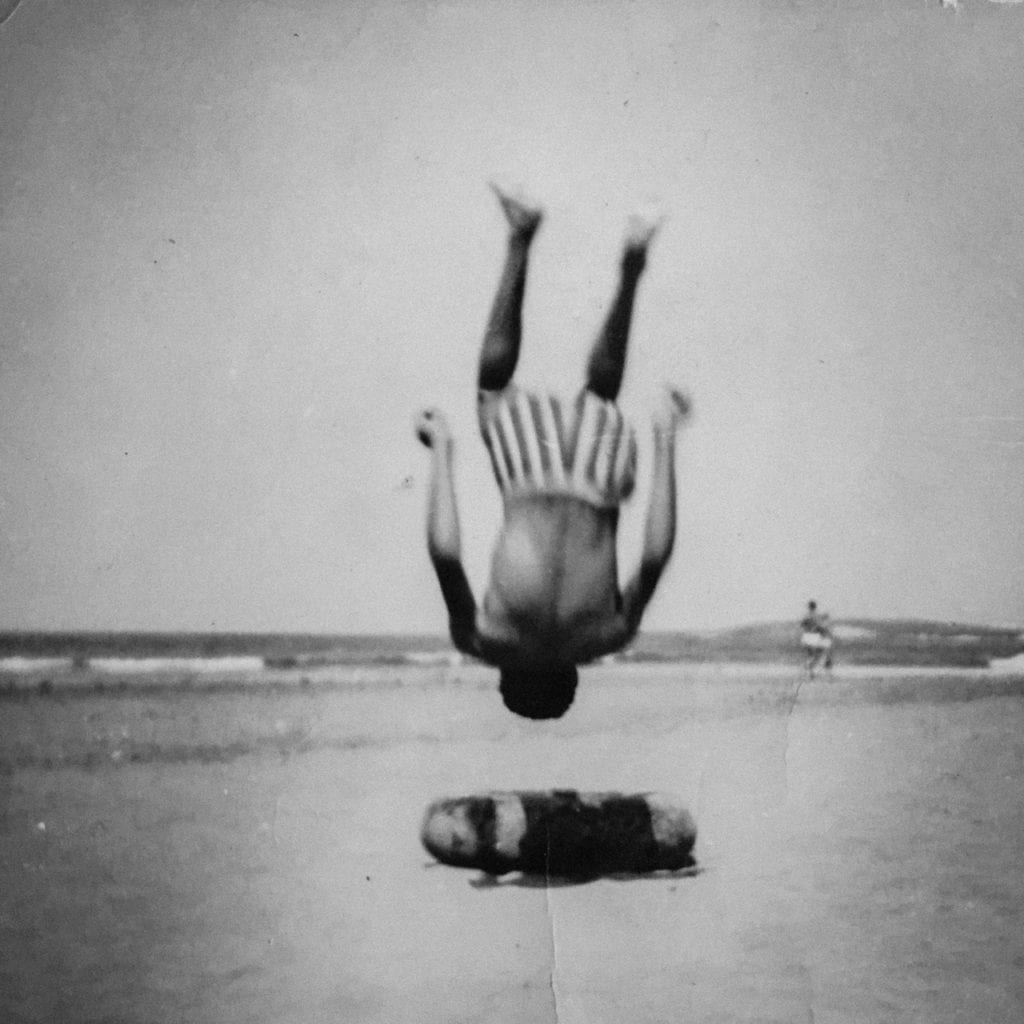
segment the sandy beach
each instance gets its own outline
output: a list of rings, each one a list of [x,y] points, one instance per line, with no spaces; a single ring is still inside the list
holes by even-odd
[[[790,670],[604,665],[588,672],[573,710],[558,723],[529,723],[505,713],[483,670],[441,668],[323,676],[299,685],[201,692],[178,689],[7,697],[0,718],[3,745],[0,924],[0,1018],[7,1021],[526,1022],[716,1021],[1011,1022],[1024,1018],[1024,807],[1024,680],[983,673],[859,672],[806,683]],[[697,869],[687,873],[571,884],[512,875],[499,880],[434,864],[418,843],[419,820],[430,799],[496,788],[552,787],[673,791],[686,801],[698,820]]]

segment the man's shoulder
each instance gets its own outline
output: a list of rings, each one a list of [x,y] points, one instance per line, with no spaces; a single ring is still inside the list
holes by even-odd
[[[586,657],[580,657],[580,663],[595,660],[622,650],[635,636],[636,629],[631,628],[623,613],[619,611],[596,623],[586,651]]]
[[[553,659],[569,661],[575,664],[584,664],[620,650],[631,640],[634,633],[620,611],[607,615],[567,624],[563,631],[544,629],[532,630],[527,623],[516,624],[500,615],[488,614],[480,611],[475,637],[476,646],[475,656],[493,665],[499,665],[511,661],[541,661]]]
[[[473,639],[475,656],[492,665],[499,665],[517,651],[521,643],[520,631],[508,620],[503,615],[495,614],[493,608],[480,608],[477,612]]]

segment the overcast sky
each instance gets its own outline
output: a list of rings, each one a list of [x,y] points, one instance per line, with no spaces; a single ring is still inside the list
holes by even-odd
[[[691,391],[696,413],[679,451],[680,523],[675,557],[648,615],[648,628],[707,627],[796,615],[813,595],[836,615],[907,615],[1024,624],[1024,6],[965,0],[956,8],[922,0],[442,3],[93,0],[24,0],[0,34],[0,627],[442,632],[446,620],[423,544],[427,459],[412,437],[413,414],[426,402],[446,409],[457,437],[458,480],[468,571],[481,593],[501,509],[473,418],[476,350],[503,255],[504,225],[486,180],[521,181],[548,209],[530,269],[520,381],[571,392],[612,292],[624,222],[635,204],[657,199],[668,216],[641,286],[622,406],[641,429],[642,486],[623,517],[621,573],[632,571],[646,498],[650,409],[666,379]]]

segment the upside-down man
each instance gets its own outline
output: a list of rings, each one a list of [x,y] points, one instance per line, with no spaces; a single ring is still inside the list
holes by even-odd
[[[570,401],[520,390],[512,381],[520,347],[522,306],[530,244],[543,216],[538,208],[495,189],[509,225],[506,259],[482,347],[478,380],[479,424],[504,502],[504,524],[493,554],[490,589],[478,608],[461,562],[460,537],[452,471],[452,440],[444,416],[436,409],[420,414],[416,435],[431,450],[432,462],[428,516],[428,546],[449,614],[451,636],[457,649],[500,668],[500,691],[509,710],[529,718],[559,718],[573,702],[578,666],[620,649],[632,639],[673,549],[675,527],[674,451],[677,428],[688,416],[688,402],[671,388],[655,418],[653,479],[640,566],[622,592],[617,581],[616,537],[620,505],[630,496],[635,483],[636,445],[634,433],[614,404],[622,383],[633,300],[657,223],[641,218],[631,219],[622,255],[619,286],[611,308],[590,355],[584,389]]]

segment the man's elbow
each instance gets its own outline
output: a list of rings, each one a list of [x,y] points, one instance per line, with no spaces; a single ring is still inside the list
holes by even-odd
[[[451,640],[454,646],[460,653],[476,657],[477,651],[475,640],[476,636],[475,625],[461,619],[449,618],[449,632]]]
[[[621,650],[631,645],[638,635],[643,615],[643,608],[627,610],[623,618],[622,628],[621,632],[617,638],[616,649]]]
[[[642,562],[633,586],[629,588],[624,610],[624,621],[628,635],[627,642],[631,641],[639,630],[643,616],[656,588],[666,564],[665,560],[645,558]]]
[[[671,549],[665,552],[657,552],[646,554],[643,558],[639,569],[640,589],[645,598],[645,603],[654,592],[668,563]]]
[[[461,549],[458,541],[442,538],[428,537],[428,553],[432,563],[438,571],[449,571],[461,565]]]

